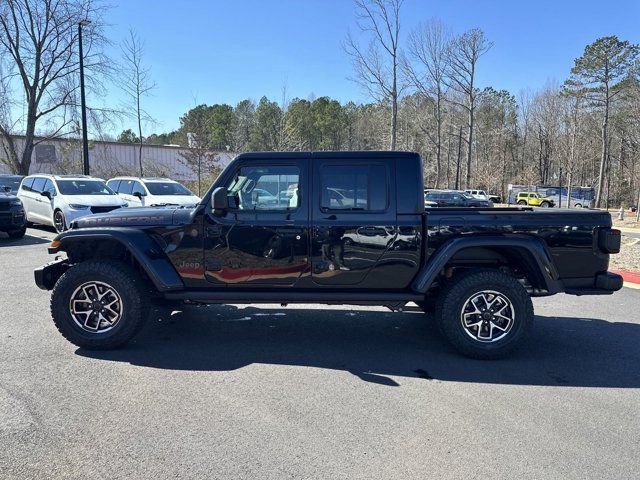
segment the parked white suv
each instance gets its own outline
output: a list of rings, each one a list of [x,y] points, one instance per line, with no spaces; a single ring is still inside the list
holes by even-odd
[[[466,193],[468,193],[477,199],[489,201],[490,200],[488,195],[487,194],[484,190],[474,190],[468,189],[470,190],[465,190]]]
[[[116,177],[108,181],[107,185],[132,207],[176,205],[181,206],[194,206],[199,203],[201,199],[179,183],[170,179],[149,177],[148,178],[132,177]]]
[[[72,221],[78,218],[95,213],[103,213],[128,205],[100,179],[87,176],[56,175],[36,174],[24,178],[21,183],[17,195],[23,203],[27,222],[53,226],[59,232],[66,230]]]

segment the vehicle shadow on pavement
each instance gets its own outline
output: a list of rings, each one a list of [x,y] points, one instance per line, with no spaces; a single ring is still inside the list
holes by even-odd
[[[17,239],[11,239],[7,234],[0,232],[0,247],[5,246],[25,246],[41,244],[46,243],[50,243],[51,240],[30,235],[26,233],[23,238]]]
[[[200,307],[190,306],[184,311],[154,315],[139,336],[123,349],[108,351],[76,350],[77,355],[153,368],[195,371],[229,371],[255,363],[303,366],[348,371],[365,381],[397,387],[404,377],[421,378],[429,382],[448,381],[498,384],[630,388],[640,388],[640,325],[622,322],[614,323],[596,319],[537,316],[533,336],[511,358],[497,361],[477,361],[462,357],[444,342],[431,318],[421,313],[396,313],[375,311],[276,309],[215,305]]]

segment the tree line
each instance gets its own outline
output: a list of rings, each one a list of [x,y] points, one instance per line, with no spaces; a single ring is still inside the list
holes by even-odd
[[[614,35],[598,38],[585,47],[562,82],[551,81],[540,89],[512,92],[478,82],[477,72],[493,43],[480,28],[454,33],[438,19],[426,20],[411,32],[402,30],[403,0],[354,0],[358,34],[345,35],[343,51],[352,60],[353,70],[345,73],[362,87],[369,99],[366,103],[340,102],[327,96],[274,100],[267,98],[243,100],[236,104],[198,105],[181,115],[177,131],[146,134],[152,124],[143,106],[146,93],[154,86],[149,69],[144,65],[142,42],[133,32],[123,46],[126,67],[116,73],[129,98],[127,111],[137,127],[123,132],[116,139],[140,144],[176,144],[187,148],[185,163],[207,171],[215,168],[215,151],[387,150],[393,149],[418,151],[425,160],[425,184],[435,188],[481,188],[505,195],[508,184],[547,184],[563,186],[595,186],[599,206],[615,207],[631,205],[640,191],[640,65],[637,46]],[[30,51],[54,60],[49,72],[62,72],[56,78],[47,77],[24,51],[25,41],[18,49],[13,41],[20,30],[39,22],[11,20],[16,12],[27,20],[38,15],[57,25],[66,25],[80,15],[92,17],[89,54],[96,81],[89,84],[98,92],[110,66],[101,49],[103,8],[94,0],[41,0],[36,3],[65,10],[56,17],[48,9],[24,11],[25,0],[13,0],[0,9],[0,76],[6,87],[8,75],[2,76],[2,70],[21,77],[28,102],[27,137],[35,132],[35,127],[57,116],[57,124],[71,126],[67,130],[46,126],[51,134],[74,134],[77,65],[74,59],[73,34],[57,58],[45,49],[57,44],[45,41],[46,28],[34,29],[36,41]],[[23,171],[28,165],[26,154],[12,153],[8,135],[11,131],[6,105],[0,104],[0,133],[7,163],[13,171]],[[95,116],[92,125],[109,125]],[[44,94],[51,87],[57,95]]]

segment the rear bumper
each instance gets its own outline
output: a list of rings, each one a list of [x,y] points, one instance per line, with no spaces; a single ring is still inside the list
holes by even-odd
[[[623,286],[623,277],[618,274],[610,272],[605,272],[597,275],[595,284],[597,288],[613,292],[620,290]]]
[[[60,259],[48,263],[34,270],[34,277],[36,285],[41,289],[46,290],[52,290],[55,284],[60,277],[70,266],[67,259]]]
[[[594,285],[593,287],[581,288],[569,288],[565,289],[565,293],[575,295],[604,295],[611,294],[619,290],[623,287],[623,278],[621,275],[611,272],[603,272],[596,275]]]

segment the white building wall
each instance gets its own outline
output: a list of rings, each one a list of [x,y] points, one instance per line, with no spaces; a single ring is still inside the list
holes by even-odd
[[[118,175],[135,175],[139,174],[138,157],[139,145],[114,142],[89,141],[89,158],[91,174],[105,179]],[[42,173],[75,174],[82,173],[82,155],[81,142],[77,140],[56,139],[43,141],[33,155],[29,174]],[[165,176],[179,180],[193,180],[197,179],[197,173],[187,166],[182,155],[187,150],[181,147],[154,145],[143,145],[142,155],[144,172],[145,176]],[[218,165],[223,168],[237,155],[232,152],[218,152],[216,156]],[[15,140],[17,151],[22,153],[24,146],[24,137],[16,136]],[[55,159],[42,154],[47,149],[55,152]],[[0,162],[0,173],[9,173],[7,166]]]

